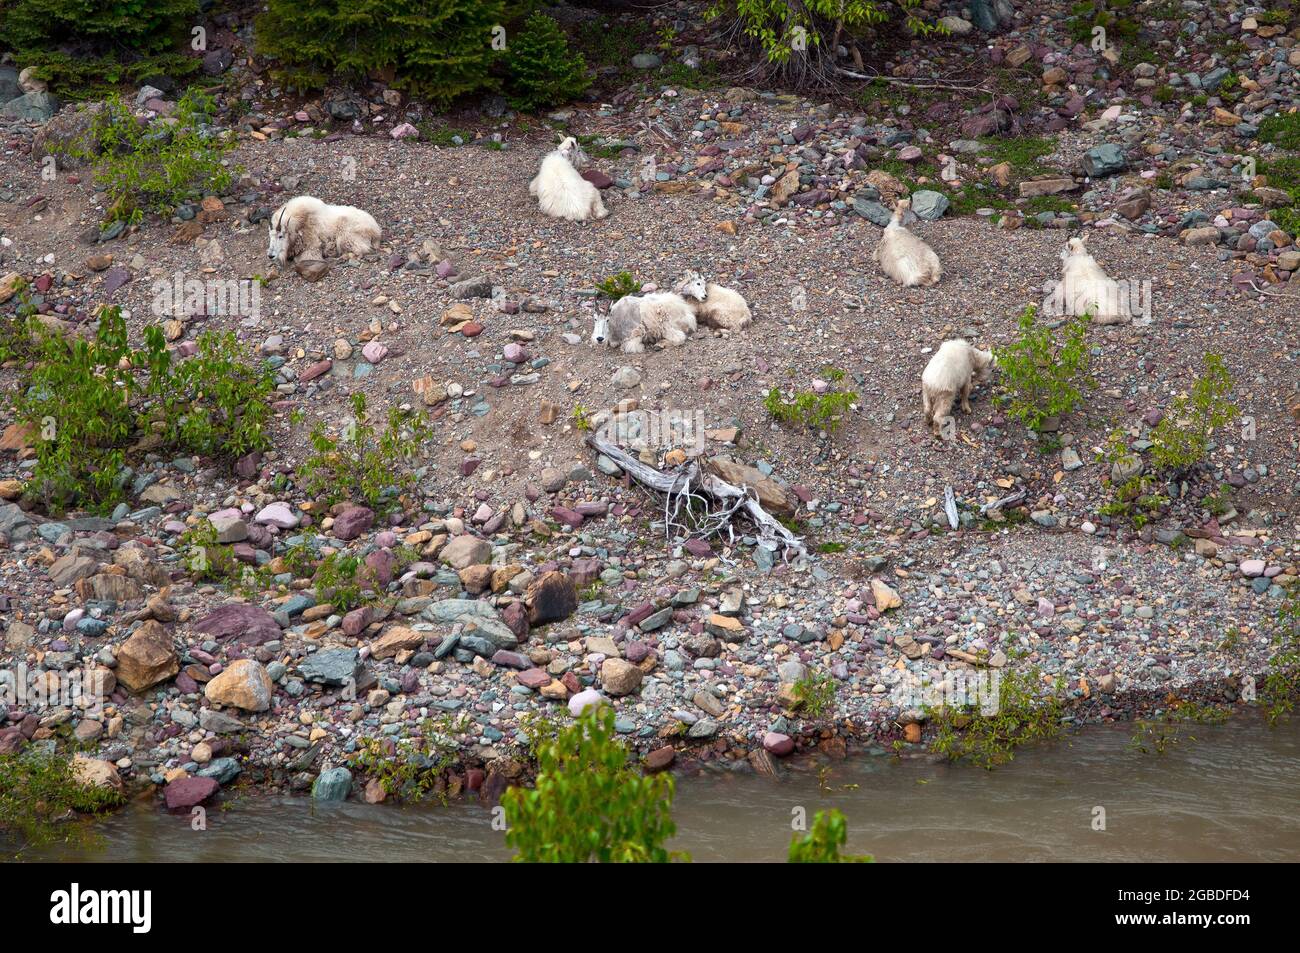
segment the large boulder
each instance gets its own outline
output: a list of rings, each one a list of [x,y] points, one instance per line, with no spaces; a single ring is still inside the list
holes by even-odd
[[[260,607],[242,603],[232,603],[215,610],[194,624],[196,630],[220,641],[231,640],[254,646],[281,638],[281,628],[270,613]]]
[[[221,787],[215,778],[187,776],[169,782],[164,791],[166,805],[169,810],[187,810],[202,803],[216,793]]]
[[[577,597],[576,588],[570,578],[560,571],[550,571],[536,579],[529,587],[525,595],[524,601],[529,613],[529,624],[535,626],[565,619],[577,609]]]
[[[71,765],[72,777],[81,784],[86,786],[111,790],[120,794],[124,792],[124,784],[115,765],[109,761],[92,758],[79,752],[73,758]]]
[[[463,534],[452,539],[444,546],[439,555],[439,559],[444,563],[459,571],[473,565],[484,564],[490,562],[492,551],[491,543],[468,534]]]
[[[162,625],[152,619],[140,625],[132,635],[117,648],[117,679],[129,692],[140,693],[176,675],[180,667],[180,659],[173,645],[171,637]]]
[[[270,707],[273,687],[270,676],[263,664],[251,659],[240,659],[233,662],[206,685],[205,694],[209,701],[220,705],[238,708],[250,712],[261,712]]]
[[[376,640],[371,645],[371,657],[377,660],[382,660],[395,656],[399,651],[417,649],[425,640],[425,634],[405,626],[391,626]]]
[[[630,694],[639,688],[643,677],[643,672],[639,667],[621,658],[608,658],[602,663],[600,673],[602,686],[609,695],[617,697]]]

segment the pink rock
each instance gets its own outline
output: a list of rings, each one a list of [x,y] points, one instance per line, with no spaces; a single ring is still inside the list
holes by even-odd
[[[417,128],[409,123],[404,123],[394,128],[390,133],[391,137],[395,139],[400,140],[419,137],[419,132]]]
[[[168,810],[179,810],[188,809],[198,805],[217,792],[219,785],[215,779],[191,776],[177,779],[169,783],[163,792]]]
[[[598,691],[594,689],[586,689],[575,694],[569,699],[568,707],[572,716],[578,717],[590,707],[595,707],[608,703],[607,699]]]
[[[378,364],[388,355],[389,351],[385,345],[377,341],[372,340],[363,346],[362,353],[366,360],[373,364]]]
[[[1242,574],[1249,578],[1257,577],[1263,574],[1265,570],[1265,561],[1257,558],[1240,561],[1239,568]]]
[[[766,751],[779,757],[787,756],[794,751],[794,740],[787,735],[781,733],[768,731],[763,738],[763,746]]]

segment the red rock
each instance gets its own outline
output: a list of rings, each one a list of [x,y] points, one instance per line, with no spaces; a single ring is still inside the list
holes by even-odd
[[[188,809],[200,804],[218,791],[219,785],[216,779],[190,776],[177,779],[167,784],[164,793],[167,809],[172,810]]]

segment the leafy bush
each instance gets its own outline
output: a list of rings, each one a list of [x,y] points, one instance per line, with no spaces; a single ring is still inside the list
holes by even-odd
[[[1197,379],[1188,395],[1179,395],[1151,433],[1151,458],[1159,468],[1176,474],[1184,472],[1200,464],[1206,457],[1210,441],[1215,431],[1237,418],[1239,411],[1227,398],[1233,386],[1232,378],[1220,355],[1208,352],[1204,357],[1204,371]]]
[[[527,20],[521,32],[510,39],[506,61],[511,104],[519,109],[530,110],[559,104],[577,98],[591,85],[582,53],[570,50],[567,38],[554,19],[538,12]]]
[[[70,813],[97,814],[119,805],[125,800],[122,795],[110,789],[83,784],[74,776],[71,761],[59,755],[42,753],[33,750],[20,754],[0,756],[0,832],[15,848],[15,855],[60,841],[79,841],[89,833],[82,825],[68,822]]]
[[[943,707],[932,713],[937,732],[931,750],[954,761],[964,759],[990,770],[1013,759],[1016,748],[1033,741],[1054,739],[1061,734],[1064,705],[1060,695],[1064,683],[1058,678],[1051,691],[1043,692],[1038,668],[1020,669],[1007,668],[998,670],[996,713],[984,714],[972,708],[962,709]]]
[[[323,602],[328,602],[339,612],[347,612],[363,603],[363,585],[360,576],[362,561],[358,556],[330,553],[316,568],[313,579],[318,598]]]
[[[11,3],[0,3],[0,44],[12,50],[18,63],[33,67],[36,76],[50,83],[56,91],[78,94],[107,90],[126,80],[136,81],[160,73],[176,78],[195,73],[200,61],[179,52],[192,27],[198,24],[198,0],[15,0]]]
[[[886,0],[805,0],[797,4],[781,0],[717,0],[708,12],[710,18],[721,18],[735,23],[742,34],[757,44],[769,66],[799,68],[813,58],[834,56],[833,42],[882,23],[890,17]],[[895,5],[904,12],[906,28],[919,35],[933,32],[939,28],[914,14],[921,0],[896,0]]]
[[[512,787],[501,797],[508,825],[506,842],[517,851],[515,861],[563,863],[596,862],[666,862],[680,858],[662,845],[677,832],[670,815],[675,783],[668,773],[643,775],[629,765],[629,752],[614,734],[614,711],[606,705],[588,709],[577,721],[538,745],[538,775],[534,789]]]
[[[217,137],[206,125],[216,106],[213,98],[192,88],[179,99],[172,121],[146,123],[136,117],[130,105],[117,94],[108,97],[93,120],[84,140],[67,146],[68,153],[95,165],[94,179],[104,187],[109,203],[107,221],[140,222],[147,211],[166,215],[184,202],[209,193],[223,193],[232,182],[232,174],[221,159],[235,144],[230,137]]]
[[[392,71],[396,87],[443,104],[463,95],[496,87],[490,70],[496,55],[492,45],[494,27],[504,22],[507,7],[503,0],[269,0],[266,12],[256,20],[258,51],[279,60],[274,72],[281,81],[298,88],[320,89],[338,74],[358,79],[373,73]]]
[[[274,386],[269,374],[246,367],[244,354],[232,337],[208,333],[199,338],[199,353],[188,361],[175,364],[158,329],[147,330],[143,350],[131,350],[124,321],[117,307],[100,308],[98,327],[92,340],[44,334],[37,349],[34,363],[13,399],[16,416],[37,434],[35,467],[29,487],[52,511],[75,505],[109,507],[124,498],[124,470],[130,453],[146,448],[224,456],[233,456],[270,446],[265,427],[271,411],[266,402]]]
[[[612,302],[616,302],[622,298],[639,292],[641,284],[630,272],[624,271],[608,277],[596,283],[596,287],[599,294],[607,298]]]
[[[994,348],[1002,400],[1009,416],[1020,421],[1033,432],[1039,432],[1048,419],[1063,416],[1076,408],[1083,400],[1081,385],[1096,386],[1088,376],[1089,353],[1085,343],[1087,319],[1075,319],[1063,326],[1064,337],[1061,341],[1050,327],[1036,325],[1036,308],[1028,306],[1019,320],[1019,338],[1010,345]]]
[[[1107,466],[1107,473],[1103,480],[1112,493],[1112,500],[1100,507],[1099,514],[1106,516],[1120,516],[1128,518],[1137,528],[1142,528],[1168,501],[1168,497],[1159,492],[1159,482],[1150,472],[1135,473],[1120,481],[1114,480],[1112,476],[1116,464],[1125,469],[1132,469],[1135,463],[1140,461],[1139,455],[1129,447],[1123,431],[1118,429],[1110,433],[1099,459]]]
[[[1274,640],[1276,647],[1259,693],[1259,700],[1266,706],[1265,710],[1270,725],[1275,725],[1285,715],[1291,714],[1294,710],[1296,697],[1300,695],[1300,590],[1292,589],[1279,608],[1277,632]]]
[[[392,489],[401,490],[412,485],[414,477],[396,472],[393,462],[413,459],[421,443],[428,439],[431,430],[419,412],[405,412],[396,407],[390,408],[385,429],[378,432],[366,416],[367,403],[364,393],[357,391],[351,398],[354,416],[337,436],[330,436],[320,423],[311,433],[310,439],[314,452],[299,470],[300,481],[308,494],[325,499],[330,504],[350,499],[363,499],[372,507],[378,506]]]
[[[836,808],[828,811],[818,811],[810,830],[801,838],[797,834],[793,836],[788,855],[788,863],[873,863],[872,855],[841,855],[840,850],[847,840],[847,824],[844,814]]]
[[[833,676],[828,671],[817,675],[809,674],[794,683],[793,693],[801,708],[810,718],[817,719],[833,707],[836,699],[837,691],[837,684]]]
[[[433,720],[425,718],[420,724],[420,732],[417,736],[400,739],[365,737],[360,739],[357,750],[349,759],[355,769],[377,781],[386,795],[398,797],[407,802],[417,803],[434,796],[445,799],[444,773],[455,764],[455,744],[447,740],[440,728]]]
[[[265,568],[242,561],[236,557],[232,546],[219,542],[217,529],[208,518],[202,518],[184,533],[181,540],[181,550],[184,554],[184,564],[194,581],[218,583],[232,587],[251,595],[257,595],[264,591],[270,577]]]
[[[788,401],[775,386],[770,389],[764,400],[764,407],[768,414],[781,423],[822,430],[832,434],[838,429],[857,396],[855,392],[843,391],[836,386],[832,386],[821,392],[813,390],[795,392]],[[844,372],[833,368],[823,369],[823,378],[835,385],[844,379]]]

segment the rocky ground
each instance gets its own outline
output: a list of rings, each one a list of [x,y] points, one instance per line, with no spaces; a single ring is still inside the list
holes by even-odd
[[[41,682],[88,665],[106,673],[103,710],[13,703],[0,727],[0,752],[69,734],[129,778],[164,786],[171,806],[194,804],[237,779],[339,796],[362,740],[434,737],[454,751],[447,785],[495,790],[522,771],[529,719],[604,698],[649,764],[750,761],[762,771],[792,751],[921,740],[914,684],[1017,666],[1065,689],[1083,719],[1121,717],[1181,697],[1231,698],[1268,664],[1278,606],[1299,572],[1295,313],[1300,253],[1269,211],[1287,204],[1266,182],[1242,182],[1241,154],[1276,155],[1255,140],[1260,118],[1296,101],[1295,36],[1245,22],[1250,8],[1191,4],[1150,36],[1151,57],[1115,61],[1065,38],[1065,17],[1023,15],[989,37],[963,19],[927,59],[901,50],[886,74],[912,84],[949,83],[940,93],[898,85],[865,102],[812,100],[740,87],[644,83],[538,121],[488,107],[433,129],[389,90],[287,103],[254,72],[224,76],[243,174],[228,194],[132,229],[101,231],[103,202],[85,168],[42,177],[45,143],[78,127],[77,111],[0,126],[0,270],[31,279],[41,310],[76,331],[102,302],[124,306],[134,337],[156,322],[183,355],[205,329],[231,329],[275,366],[278,386],[273,452],[237,461],[144,458],[133,472],[132,502],[105,516],[44,514],[21,497],[33,436],[11,425],[0,442],[0,582],[4,662]],[[1110,275],[1151,284],[1151,320],[1089,330],[1095,391],[1042,445],[980,392],[954,443],[932,439],[922,425],[917,379],[935,345],[957,334],[986,346],[1010,343],[1023,307],[1041,302],[1067,236],[1079,228]],[[630,409],[700,414],[704,455],[754,467],[747,477],[806,540],[808,556],[787,561],[738,524],[735,538],[666,539],[660,503],[584,444],[585,429]],[[1224,355],[1246,425],[1221,433],[1202,472],[1169,488],[1172,503],[1141,530],[1098,512],[1108,497],[1098,447],[1119,426],[1139,452],[1173,395],[1186,392],[1209,351]],[[408,404],[429,415],[434,432],[415,460],[416,488],[379,513],[354,501],[327,509],[295,486],[313,425],[338,430],[358,389],[375,409]],[[698,334],[681,347],[626,356],[588,343],[598,281],[623,271],[662,287],[692,268],[744,293],[756,322],[739,335]],[[317,269],[279,269],[265,257],[267,212],[298,192],[367,208],[385,229],[381,254]],[[581,226],[542,218],[526,190],[555,125],[584,136],[610,218]],[[933,289],[898,289],[870,261],[884,204],[911,191],[946,277]],[[373,599],[348,612],[331,605],[283,557],[301,543],[363,558]],[[857,398],[833,435],[773,423],[763,406],[766,393],[821,388],[831,367]],[[239,561],[266,568],[257,592],[193,579],[183,534],[208,520]],[[253,307],[177,315],[155,299],[176,278],[247,281]],[[792,687],[810,674],[834,678],[835,701],[819,718],[799,710]],[[1053,151],[1026,164],[998,143],[1048,136]],[[1024,502],[989,516],[980,507],[1023,490]],[[144,90],[141,107],[166,112],[167,93]],[[1224,69],[1236,78],[1232,100],[1213,95]],[[959,505],[956,529],[943,512],[946,486]],[[665,447],[645,447],[642,459],[666,467]],[[383,797],[358,769],[357,796]],[[1226,485],[1225,504],[1209,509],[1202,496]]]

